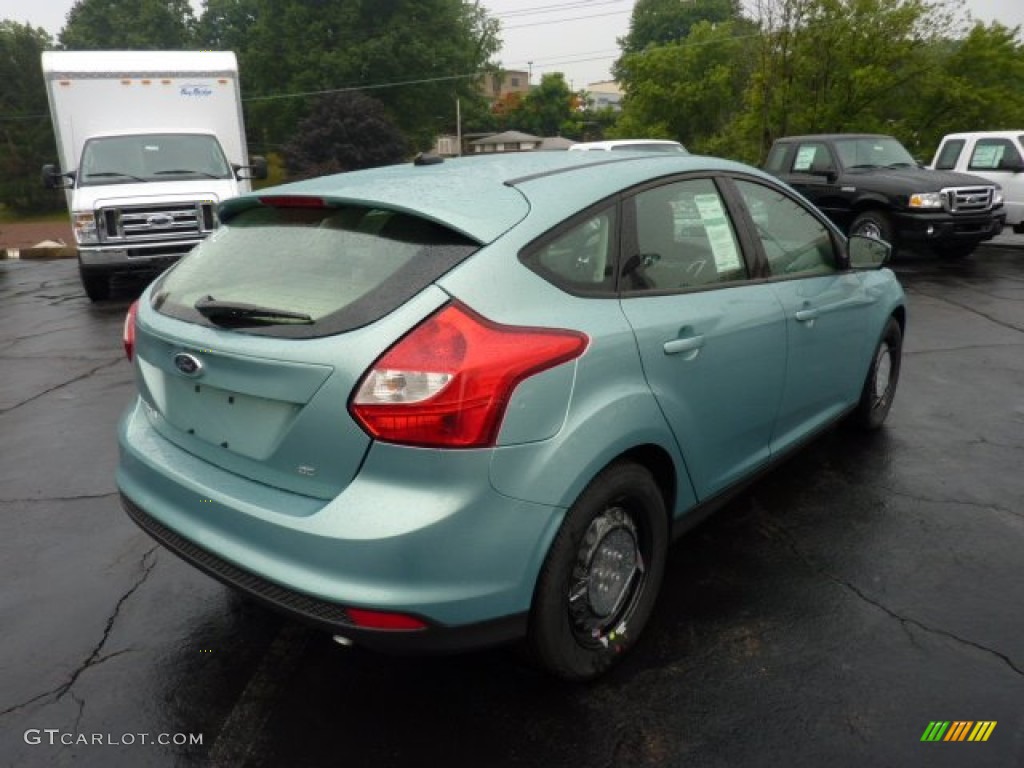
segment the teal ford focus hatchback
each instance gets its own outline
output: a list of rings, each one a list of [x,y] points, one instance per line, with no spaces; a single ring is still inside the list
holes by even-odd
[[[680,154],[563,152],[504,155],[393,166],[280,186],[221,204],[219,231],[149,287],[128,314],[124,338],[140,394],[121,420],[118,483],[127,514],[160,543],[212,576],[295,617],[318,624],[342,641],[380,649],[445,650],[522,640],[540,666],[567,679],[592,679],[637,641],[654,605],[670,541],[765,468],[842,418],[877,429],[890,409],[898,379],[905,315],[903,290],[884,264],[890,251],[882,241],[844,237],[804,199],[763,173],[738,163]]]

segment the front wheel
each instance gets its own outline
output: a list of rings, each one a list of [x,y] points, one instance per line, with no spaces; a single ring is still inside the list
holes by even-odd
[[[533,658],[542,668],[564,679],[579,681],[593,679],[605,671],[637,640],[651,613],[664,571],[668,539],[668,521],[665,502],[649,470],[630,461],[611,465],[596,477],[570,508],[545,560],[536,587],[530,617],[527,642]]]
[[[850,226],[849,235],[861,235],[893,244],[893,228],[889,216],[880,210],[867,210],[857,215]]]
[[[861,397],[854,415],[854,420],[857,425],[866,430],[876,430],[882,426],[892,405],[900,373],[902,344],[902,330],[896,318],[890,318],[887,324],[877,347],[863,387]]]

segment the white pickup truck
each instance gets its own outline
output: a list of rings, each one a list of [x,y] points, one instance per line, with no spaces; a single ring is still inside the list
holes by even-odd
[[[1014,232],[1024,235],[1024,130],[1008,130],[958,133],[946,135],[941,142],[930,167],[936,170],[959,171],[982,177],[1001,186],[1003,191],[1007,225],[1012,225]]]

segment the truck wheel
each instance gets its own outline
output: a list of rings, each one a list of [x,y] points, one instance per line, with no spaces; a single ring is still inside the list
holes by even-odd
[[[111,293],[109,276],[105,274],[95,274],[84,271],[80,268],[80,276],[82,284],[86,294],[91,301],[101,301],[109,299]]]
[[[661,492],[647,469],[635,463],[621,462],[609,466],[592,481],[569,510],[541,569],[531,610],[527,642],[533,661],[549,672],[568,680],[582,681],[595,678],[608,669],[637,640],[652,610],[666,564],[669,519]]]
[[[884,422],[891,407],[898,382],[901,364],[902,336],[901,328],[897,320],[890,317],[873,356],[871,364],[863,386],[859,403],[853,415],[854,424],[869,431],[878,430]]]
[[[881,240],[893,244],[893,229],[888,215],[878,210],[869,210],[858,214],[852,223],[849,230],[850,235],[859,235]]]

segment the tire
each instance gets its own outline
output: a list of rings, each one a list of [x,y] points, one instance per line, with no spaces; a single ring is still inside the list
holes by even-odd
[[[871,363],[854,416],[854,421],[857,426],[868,431],[878,430],[885,421],[893,401],[900,374],[902,342],[902,330],[897,320],[891,317],[888,322],[874,353]]]
[[[649,470],[630,461],[610,465],[591,482],[569,510],[540,571],[530,615],[527,644],[532,661],[545,670],[566,680],[583,681],[599,677],[635,643],[650,616],[664,572],[668,540],[668,518],[665,501]]]
[[[108,275],[102,273],[98,274],[85,271],[80,268],[80,276],[82,284],[86,294],[91,301],[95,302],[109,299],[111,294],[110,279]]]
[[[874,238],[895,245],[893,237],[894,232],[889,216],[881,210],[872,209],[862,212],[855,217],[849,228],[849,235],[860,235]]]

